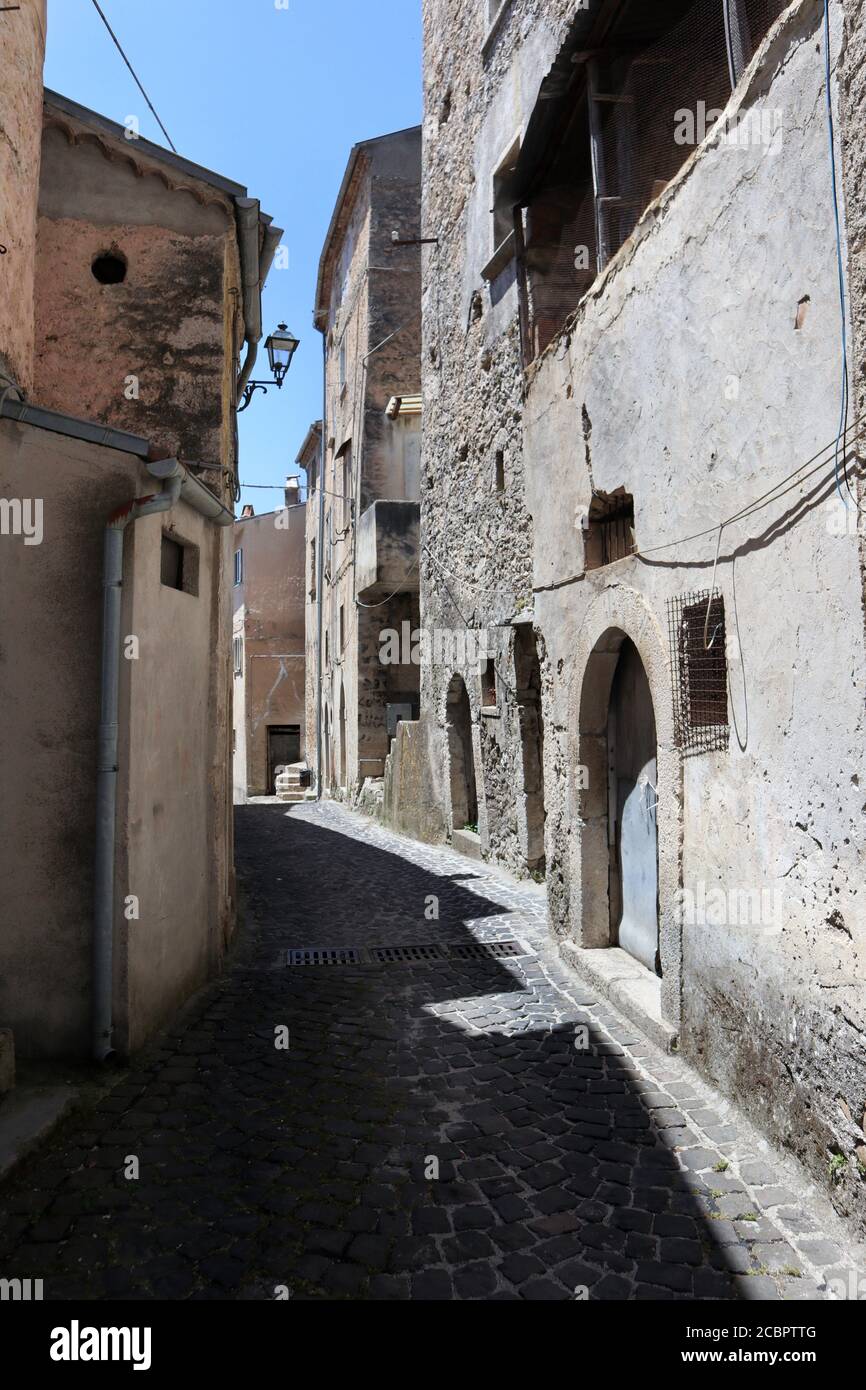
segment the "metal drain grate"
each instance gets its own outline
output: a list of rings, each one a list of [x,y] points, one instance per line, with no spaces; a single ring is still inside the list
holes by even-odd
[[[286,951],[285,962],[287,966],[322,966],[412,964],[419,965],[452,961],[488,960],[529,955],[527,948],[515,940],[488,942],[471,942],[456,944],[439,943],[363,948],[297,948]]]
[[[357,948],[304,948],[300,949],[290,949],[287,953],[287,966],[335,966],[357,964],[362,963],[360,953]]]
[[[523,956],[526,952],[519,942],[512,940],[507,941],[477,942],[449,946],[450,956],[460,959],[484,959]]]
[[[445,951],[437,944],[426,944],[391,947],[383,946],[370,948],[370,957],[373,962],[386,964],[406,962],[413,963],[423,963],[429,961],[440,961],[445,959]]]

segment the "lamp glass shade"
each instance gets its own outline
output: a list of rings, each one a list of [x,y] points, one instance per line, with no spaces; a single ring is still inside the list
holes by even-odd
[[[271,371],[277,380],[282,380],[288,370],[295,352],[299,344],[299,340],[288,330],[285,324],[281,323],[278,327],[266,340],[266,347]]]

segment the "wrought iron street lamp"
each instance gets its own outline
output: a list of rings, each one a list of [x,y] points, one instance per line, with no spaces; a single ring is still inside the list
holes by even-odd
[[[274,385],[280,390],[287,374],[294,355],[299,345],[299,341],[288,329],[286,323],[280,323],[277,328],[266,340],[265,344]],[[245,410],[249,404],[256,389],[260,389],[266,394],[271,382],[251,380],[243,389],[243,402],[238,407],[239,412]]]

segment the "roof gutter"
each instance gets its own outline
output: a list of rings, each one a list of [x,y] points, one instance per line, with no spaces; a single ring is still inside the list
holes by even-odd
[[[271,218],[262,214],[259,200],[238,196],[235,203],[241,271],[242,305],[245,339],[247,349],[237,382],[237,399],[241,398],[252,373],[258,354],[258,344],[262,335],[261,292],[283,233],[281,229],[273,227]]]

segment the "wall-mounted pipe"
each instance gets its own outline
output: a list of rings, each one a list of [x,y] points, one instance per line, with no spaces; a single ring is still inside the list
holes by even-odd
[[[181,499],[199,513],[220,526],[233,525],[234,517],[221,502],[174,458],[149,464],[147,472],[164,483],[161,493],[129,500],[110,515],[105,526],[103,561],[103,611],[100,710],[97,763],[94,907],[94,924],[92,948],[92,1046],[94,1059],[102,1062],[113,1054],[113,960],[118,762],[118,727],[124,538],[127,527],[146,515],[168,511]]]
[[[262,336],[261,292],[283,234],[283,230],[273,226],[271,217],[262,214],[258,200],[247,198],[235,198],[235,204],[241,272],[242,304],[246,353],[237,382],[236,399],[240,400],[251,376],[258,354],[258,344]]]

